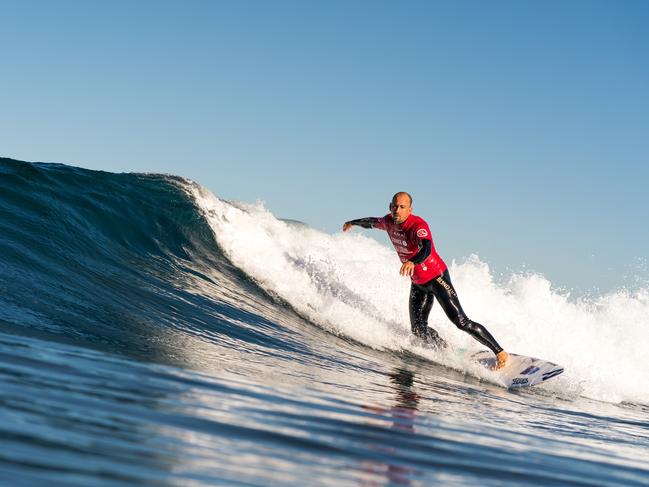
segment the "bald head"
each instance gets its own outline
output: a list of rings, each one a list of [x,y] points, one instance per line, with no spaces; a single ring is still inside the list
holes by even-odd
[[[394,204],[398,198],[401,197],[407,197],[409,202],[409,205],[412,206],[412,197],[409,193],[405,192],[398,192],[393,196],[392,201]]]
[[[407,192],[399,192],[394,195],[389,207],[393,219],[396,224],[403,224],[412,212],[412,197]]]

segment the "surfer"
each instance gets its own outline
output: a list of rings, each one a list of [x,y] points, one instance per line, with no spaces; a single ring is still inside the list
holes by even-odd
[[[468,333],[481,343],[489,348],[496,356],[496,370],[506,365],[509,356],[484,326],[469,319],[463,311],[456,292],[451,282],[447,266],[436,252],[428,224],[420,217],[412,214],[412,197],[407,192],[398,192],[393,197],[389,207],[390,213],[382,217],[368,217],[345,222],[342,230],[346,232],[354,225],[366,228],[374,228],[386,231],[402,263],[400,270],[401,275],[410,277],[411,283],[409,302],[409,310],[412,333],[437,348],[446,348],[446,343],[439,335],[436,330],[428,326],[428,318],[436,297],[448,318],[460,329]]]

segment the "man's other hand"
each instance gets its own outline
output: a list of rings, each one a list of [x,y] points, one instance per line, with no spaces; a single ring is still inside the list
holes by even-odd
[[[406,261],[401,267],[400,271],[400,275],[405,276],[412,276],[414,271],[415,264],[414,263],[410,261]]]

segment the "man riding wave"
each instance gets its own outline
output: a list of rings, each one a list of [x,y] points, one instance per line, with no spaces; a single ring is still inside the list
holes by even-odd
[[[446,348],[446,343],[433,328],[428,326],[428,318],[436,297],[448,318],[460,329],[468,333],[481,343],[489,348],[496,356],[496,370],[503,367],[507,364],[508,355],[484,326],[469,319],[463,311],[456,292],[451,282],[447,266],[436,251],[428,224],[420,217],[412,214],[412,198],[407,192],[398,192],[393,197],[389,207],[390,213],[382,217],[368,217],[345,222],[342,230],[346,232],[354,225],[366,228],[376,228],[386,231],[402,263],[400,270],[401,275],[410,277],[411,283],[409,306],[411,329],[415,335],[437,348]]]

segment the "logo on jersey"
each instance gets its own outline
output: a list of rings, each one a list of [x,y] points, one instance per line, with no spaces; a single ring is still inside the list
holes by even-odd
[[[417,236],[421,238],[428,236],[428,234],[427,230],[422,228],[417,231]]]

